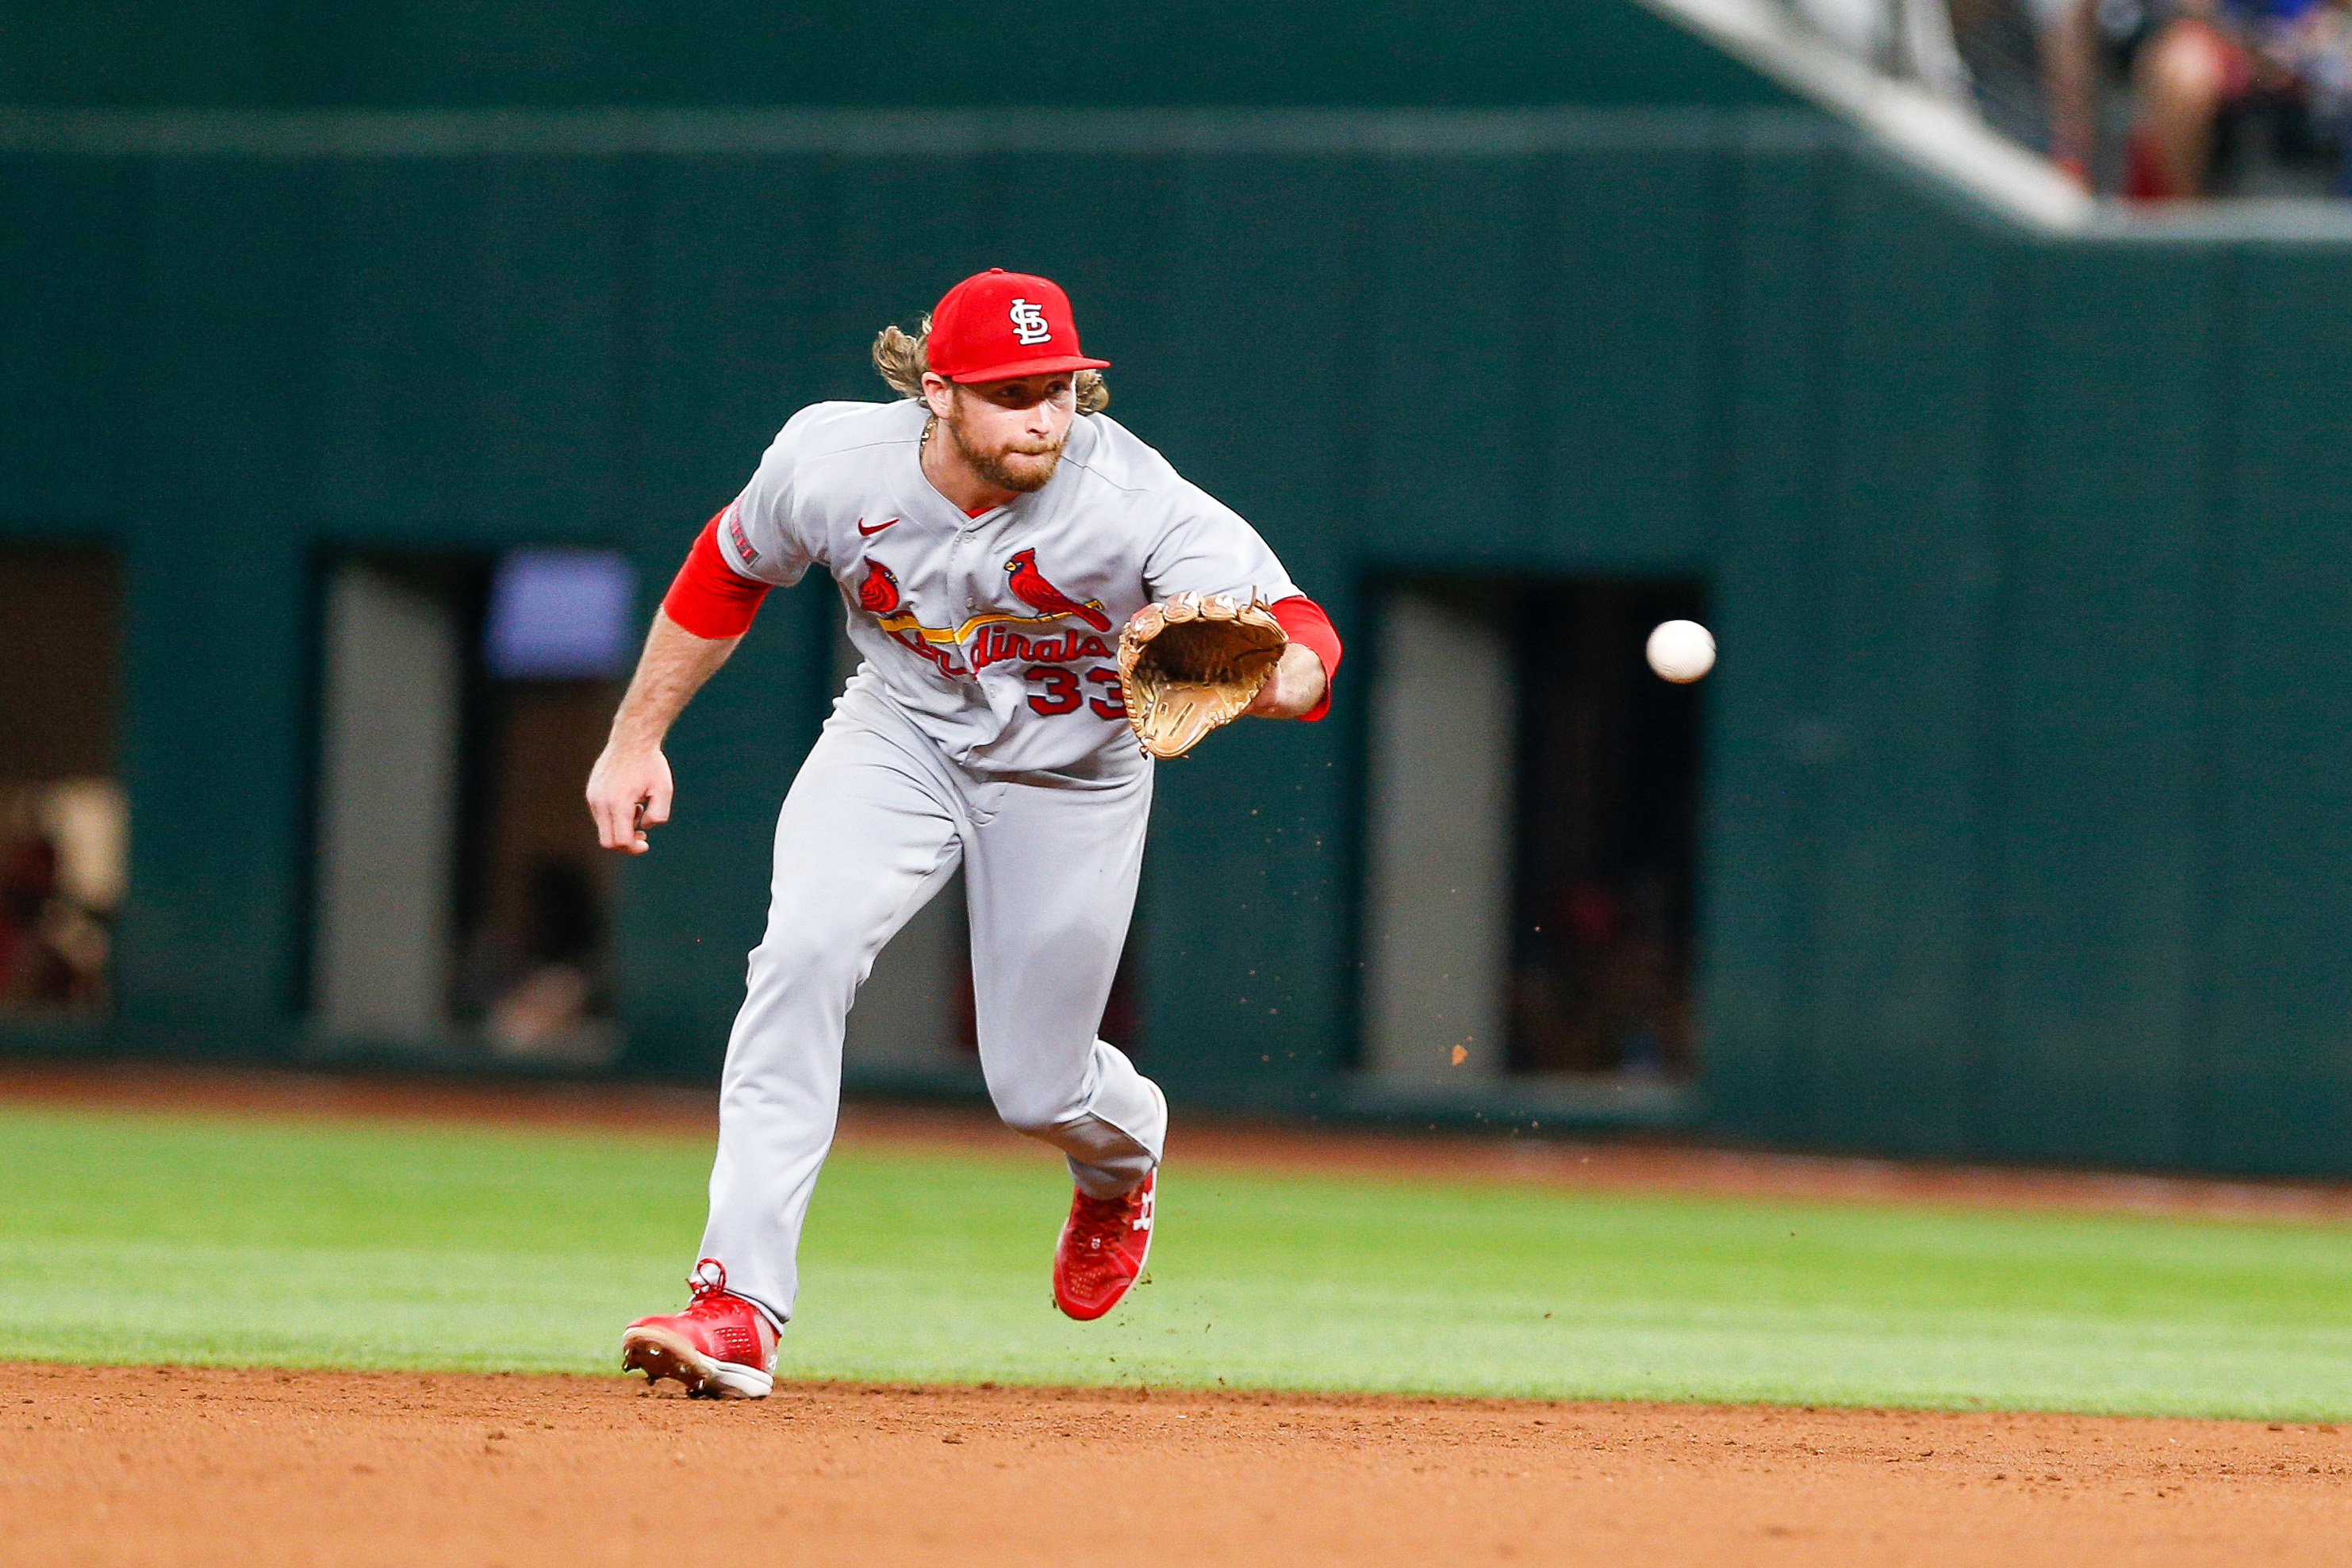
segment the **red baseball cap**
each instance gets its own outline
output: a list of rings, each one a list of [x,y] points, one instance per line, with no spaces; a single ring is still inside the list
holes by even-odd
[[[949,290],[933,312],[925,347],[929,368],[952,382],[967,383],[1008,380],[1026,376],[1108,367],[1108,361],[1084,356],[1067,296],[1061,287],[1044,277],[1006,272],[1001,267],[966,278]]]

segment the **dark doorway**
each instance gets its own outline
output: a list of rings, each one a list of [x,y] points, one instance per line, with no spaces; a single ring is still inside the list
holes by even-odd
[[[1622,1073],[1682,1079],[1694,1070],[1690,995],[1703,685],[1674,685],[1649,670],[1643,650],[1650,630],[1667,619],[1706,620],[1702,590],[1690,581],[1580,579],[1517,590],[1510,612],[1517,719],[1512,941],[1508,962],[1509,1066],[1514,1072]]]
[[[128,814],[116,768],[121,594],[118,558],[110,551],[63,544],[13,543],[0,547],[0,623],[9,630],[9,656],[0,663],[0,1018],[93,1015],[105,1011],[112,934],[128,873]]]

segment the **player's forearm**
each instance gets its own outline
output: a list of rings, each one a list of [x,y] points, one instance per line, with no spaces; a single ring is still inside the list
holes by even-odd
[[[658,748],[668,730],[697,692],[730,656],[741,637],[703,638],[680,627],[664,612],[657,611],[636,668],[613,723],[610,745],[628,750]]]

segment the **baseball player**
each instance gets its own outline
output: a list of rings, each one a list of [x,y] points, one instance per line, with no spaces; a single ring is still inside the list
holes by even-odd
[[[950,288],[915,337],[887,328],[875,359],[900,402],[816,403],[786,423],[743,491],[705,527],[664,601],[586,793],[605,848],[640,854],[673,804],[663,737],[697,689],[727,660],[765,592],[821,568],[839,585],[860,663],[791,788],[776,828],[771,909],[727,1051],[708,1221],[685,1312],[640,1319],[624,1333],[624,1365],[714,1396],[765,1396],[797,1289],[795,1249],[816,1177],[836,1126],[845,1019],[879,950],[961,865],[966,878],[978,1045],[989,1092],[1006,1124],[1064,1151],[1076,1188],[1052,1265],[1055,1301],[1074,1319],[1098,1319],[1121,1300],[1146,1263],[1167,1114],[1163,1094],[1097,1031],[1126,935],[1144,844],[1155,765],[1129,728],[1114,657],[1118,627],[1143,607],[1186,593],[1265,600],[1290,639],[1248,711],[1265,717],[1319,718],[1341,651],[1335,632],[1252,527],[1104,414],[1103,361],[1084,355],[1066,293],[1047,278],[992,269]]]

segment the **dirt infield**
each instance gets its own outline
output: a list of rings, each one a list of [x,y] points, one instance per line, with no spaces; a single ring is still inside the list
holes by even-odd
[[[1801,1564],[2335,1564],[2352,1556],[2352,1427],[2061,1416],[1118,1391],[784,1385],[764,1404],[700,1403],[613,1378],[34,1366],[0,1367],[0,1563],[20,1565],[501,1565],[711,1563],[1030,1564],[1098,1558],[1139,1567],[1317,1563]],[[1465,1138],[1185,1122],[1171,1148],[1174,1161],[1604,1188],[2336,1219],[2352,1218],[2352,1188],[2031,1170],[1921,1166],[1647,1142]],[[426,1118],[709,1134],[714,1111],[707,1092],[615,1085],[444,1082],[311,1073],[0,1063],[0,1100],[295,1116]],[[960,1109],[852,1107],[845,1139],[1024,1152],[985,1114]]]
[[[2343,1563],[2352,1531],[2352,1436],[2322,1427],[2011,1416],[789,1385],[764,1404],[688,1401],[614,1379],[36,1367],[0,1368],[0,1559],[18,1567],[362,1565],[404,1568],[717,1563],[1022,1564],[1097,1560],[1145,1567],[1321,1563],[1479,1564],[2039,1564]]]

